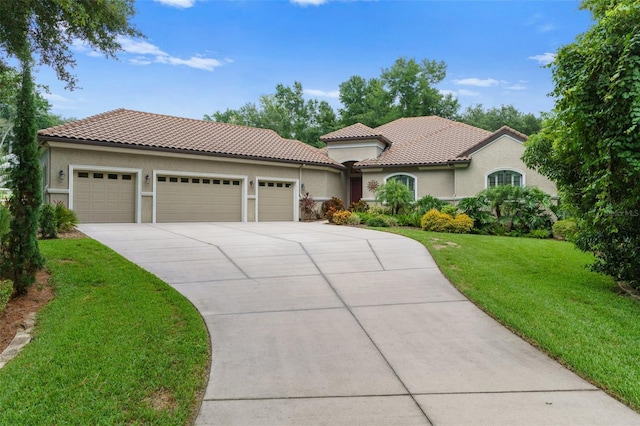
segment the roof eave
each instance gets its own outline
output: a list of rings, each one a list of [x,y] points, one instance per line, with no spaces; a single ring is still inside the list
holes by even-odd
[[[336,164],[311,161],[305,161],[289,159],[282,159],[271,157],[264,157],[247,155],[224,153],[220,153],[204,151],[141,145],[130,144],[118,142],[101,141],[60,137],[54,136],[49,136],[38,134],[37,138],[41,143],[47,141],[78,144],[94,146],[136,149],[151,151],[199,155],[212,157],[233,158],[274,162],[280,162],[292,164],[304,164],[322,166],[333,168],[344,171],[345,167],[341,164]]]
[[[335,142],[344,142],[351,141],[368,140],[375,139],[380,141],[384,143],[387,147],[392,145],[391,141],[382,135],[370,136],[360,136],[350,137],[328,138],[320,138],[321,141],[326,143]]]
[[[426,167],[449,166],[453,166],[457,164],[469,164],[471,161],[471,159],[456,159],[452,160],[445,161],[439,162],[419,163],[415,163],[407,164],[409,163],[395,164],[370,164],[358,165],[358,163],[354,164],[353,168],[357,169],[378,168],[395,168],[422,167]]]

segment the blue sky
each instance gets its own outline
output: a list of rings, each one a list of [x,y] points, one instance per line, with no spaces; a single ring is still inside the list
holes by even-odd
[[[436,87],[458,97],[462,107],[480,103],[487,107],[511,104],[522,111],[536,113],[550,110],[554,104],[547,95],[552,89],[551,71],[541,66],[549,61],[560,46],[571,42],[591,25],[590,13],[579,10],[579,1],[390,1],[276,0],[272,1],[212,0],[140,0],[135,2],[137,13],[132,23],[147,36],[147,40],[123,39],[119,60],[107,59],[78,42],[73,47],[78,64],[73,73],[78,77],[80,89],[67,92],[50,69],[41,68],[36,76],[37,83],[49,85],[52,111],[65,117],[81,118],[122,107],[137,110],[199,119],[218,110],[238,108],[248,102],[256,102],[261,94],[274,93],[276,84],[292,85],[294,81],[301,81],[307,96],[327,100],[336,110],[340,107],[338,86],[355,74],[367,78],[377,77],[399,57],[442,60],[447,64],[447,78]]]

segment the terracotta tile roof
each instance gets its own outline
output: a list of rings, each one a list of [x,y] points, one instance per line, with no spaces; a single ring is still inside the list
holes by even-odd
[[[319,150],[299,141],[282,138],[273,130],[162,115],[122,109],[118,109],[77,121],[39,131],[39,140],[62,140],[67,142],[90,143],[198,153],[214,155],[325,165],[340,168],[344,167],[331,159]]]
[[[378,139],[388,144],[392,143],[384,137],[381,133],[361,123],[356,123],[349,126],[319,137],[321,141],[326,142],[346,140],[373,139]]]
[[[461,155],[466,151],[484,141],[493,134],[491,132],[461,123],[435,116],[424,117],[402,118],[378,127],[372,130],[381,134],[393,143],[391,147],[384,151],[378,158],[364,160],[355,164],[356,167],[367,167],[446,164],[452,162],[462,162],[471,159],[466,155]]]

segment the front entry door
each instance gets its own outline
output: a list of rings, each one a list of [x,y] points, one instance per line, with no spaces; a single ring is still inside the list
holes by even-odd
[[[350,179],[350,203],[354,203],[360,201],[362,197],[362,176],[352,176]]]

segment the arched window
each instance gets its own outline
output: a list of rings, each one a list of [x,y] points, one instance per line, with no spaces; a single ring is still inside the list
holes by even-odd
[[[396,180],[402,183],[407,186],[413,195],[414,199],[416,198],[415,183],[415,179],[413,176],[402,174],[397,174],[399,175],[394,175],[387,178],[387,182],[389,180]]]
[[[509,170],[500,170],[487,175],[487,187],[492,187],[506,185],[523,186],[523,175],[517,171]]]

